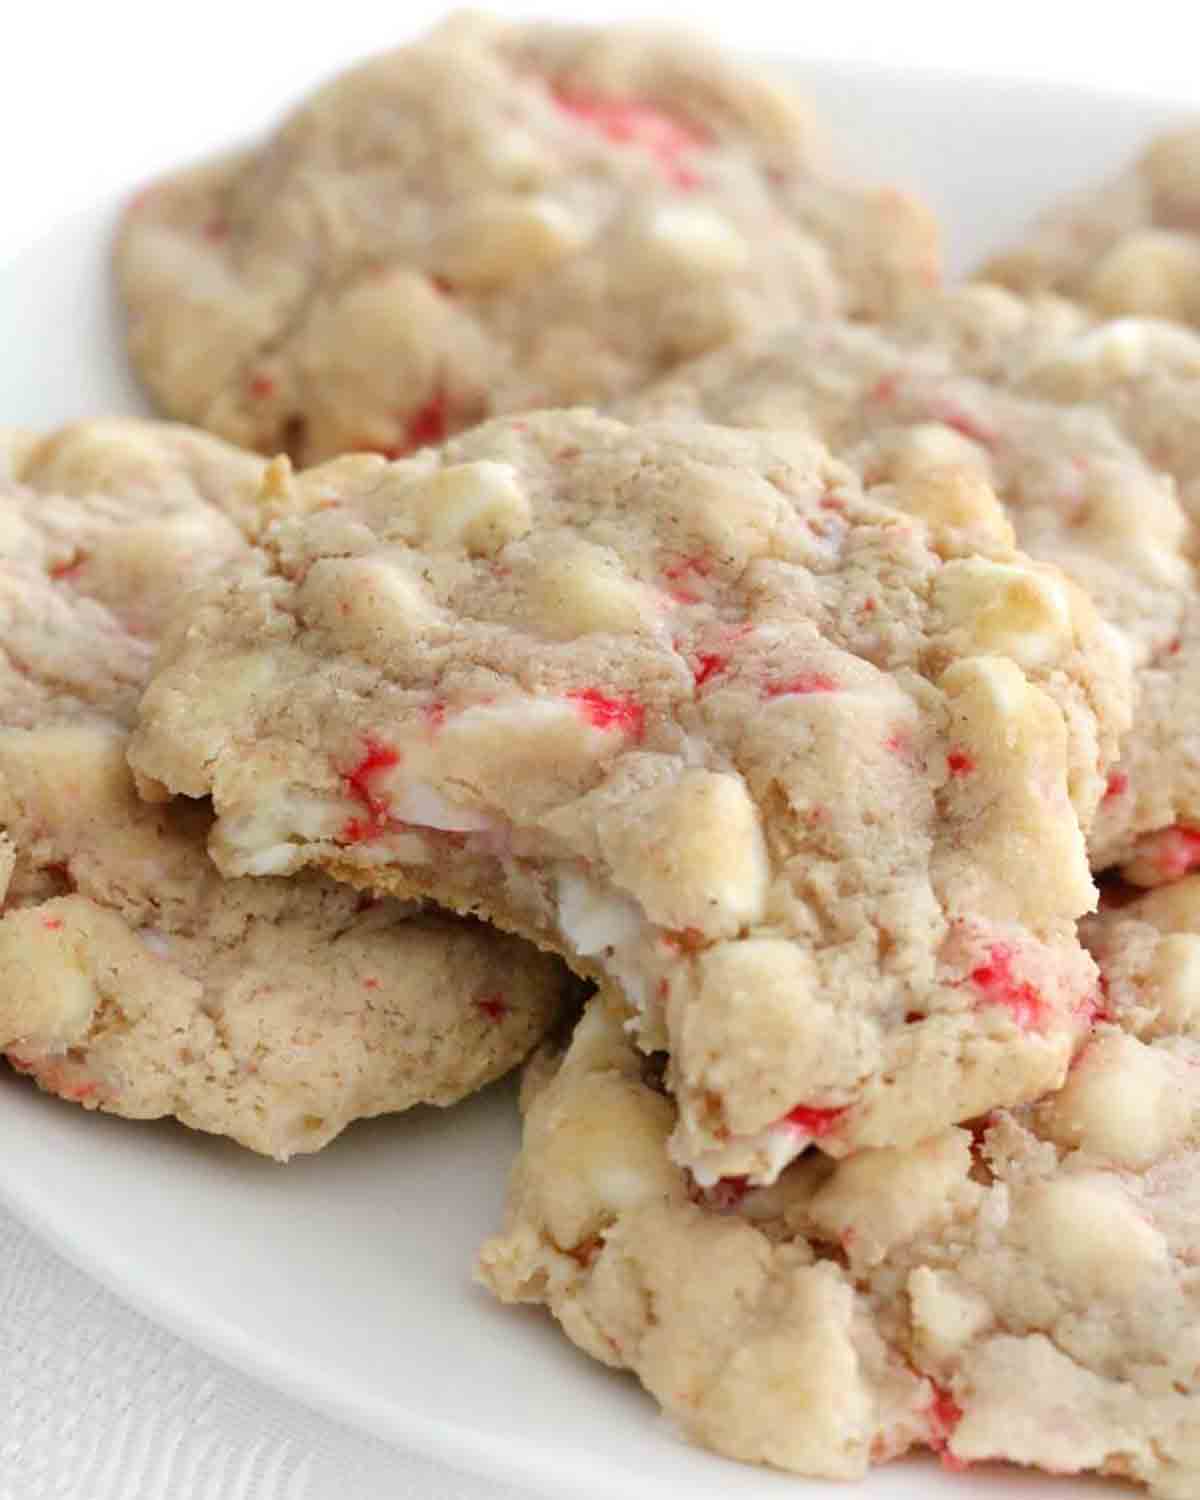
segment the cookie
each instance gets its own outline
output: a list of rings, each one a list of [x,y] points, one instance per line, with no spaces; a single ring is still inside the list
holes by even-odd
[[[1130,877],[1149,884],[1177,876],[1200,861],[1200,834],[1188,843],[1190,829],[1200,827],[1200,766],[1188,704],[1200,709],[1200,600],[1195,573],[1196,531],[1146,429],[1153,405],[1149,392],[1136,398],[1145,422],[1114,392],[1111,402],[1071,401],[1064,388],[1051,400],[1052,371],[1079,366],[1076,344],[1125,346],[1118,324],[1088,331],[1087,320],[1053,298],[1027,304],[998,288],[976,287],[934,296],[890,328],[866,328],[840,322],[798,328],[700,360],[626,404],[632,414],[701,418],[754,428],[801,427],[813,432],[870,482],[914,484],[924,471],[932,494],[944,495],[946,467],[993,487],[1008,508],[1020,547],[1069,573],[1096,601],[1136,673],[1138,703],[1088,842],[1095,869],[1122,864]]]
[[[0,1048],[44,1088],[89,1107],[138,1119],[169,1115],[280,1159],[324,1145],[354,1119],[425,1102],[447,1105],[513,1066],[546,1031],[562,989],[559,966],[520,943],[469,922],[421,913],[415,905],[367,899],[316,874],[291,880],[223,881],[204,852],[212,815],[196,803],[139,801],[125,758],[128,726],[167,616],[189,585],[249,552],[241,528],[250,524],[264,464],[203,434],[132,420],[71,427],[41,443],[8,437],[0,482],[0,816],[7,892],[0,924]]]
[[[1141,1481],[1161,1500],[1188,1500],[1200,1483],[1194,1234],[1200,1203],[1200,1036],[1195,1027],[1200,908],[1194,881],[1189,885],[1188,998],[1168,1004],[1157,980],[1140,999],[1141,1013],[1158,1018],[1139,1031],[1101,1018],[1062,1091],[1030,1107],[939,1132],[905,1149],[866,1150],[839,1163],[813,1150],[764,1188],[736,1176],[704,1189],[669,1156],[676,1108],[610,1011],[594,1000],[559,1066],[543,1057],[526,1084],[523,1148],[511,1179],[506,1225],[482,1250],[476,1275],[503,1301],[545,1304],[578,1347],[608,1366],[632,1370],[685,1438],[733,1458],[821,1477],[848,1479],[917,1447],[932,1449],[952,1469],[998,1459],[1061,1474],[1095,1471]],[[1158,971],[1178,973],[1177,954]]]
[[[981,276],[1023,292],[1054,291],[1083,302],[1101,316],[1142,315],[1200,326],[1200,126],[1193,124],[1157,137],[1134,162],[1109,181],[1072,196],[1045,215],[1022,244],[987,261]]]
[[[478,913],[548,948],[628,1002],[642,1048],[670,1050],[669,1083],[682,1108],[672,1149],[704,1181],[742,1172],[767,1180],[815,1138],[829,1152],[920,1138],[950,1121],[1041,1093],[1062,1078],[1095,982],[1072,925],[1094,900],[1080,831],[1101,796],[1126,693],[1121,664],[1086,599],[1057,571],[1015,552],[995,497],[975,483],[973,527],[943,526],[882,504],[818,445],[798,435],[742,433],[693,423],[634,426],[578,410],[498,420],[405,462],[361,455],[276,481],[255,570],[222,585],[168,639],[142,704],[130,761],[153,784],[215,801],[214,857],[229,875],[286,874],[313,864],[351,882]],[[924,505],[922,483],[889,487],[889,500]]]
[[[938,232],[926,208],[898,191],[852,187],[826,166],[808,112],[782,88],[675,32],[516,24],[464,13],[418,42],[362,64],[316,92],[261,146],[174,176],[139,195],[123,221],[116,257],[133,364],[161,408],[243,445],[309,462],[364,448],[397,457],[497,412],[608,399],[740,334],[819,313],[877,316],[938,278]]]

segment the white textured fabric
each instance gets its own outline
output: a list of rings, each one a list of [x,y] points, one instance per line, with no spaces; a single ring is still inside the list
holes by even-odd
[[[141,1316],[65,1262],[0,1206],[0,1500],[342,1500],[524,1500],[517,1490],[453,1473],[325,1419],[199,1352]]]

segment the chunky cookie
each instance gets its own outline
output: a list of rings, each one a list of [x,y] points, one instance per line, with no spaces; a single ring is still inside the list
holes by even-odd
[[[202,434],[148,423],[112,420],[73,427],[43,442],[7,436],[0,480],[0,873],[8,887],[0,924],[0,1048],[45,1088],[89,1107],[137,1118],[170,1115],[281,1159],[322,1146],[354,1119],[423,1102],[449,1104],[514,1065],[545,1032],[561,989],[559,966],[513,939],[392,901],[372,901],[315,874],[287,881],[223,881],[204,852],[211,815],[197,804],[139,802],[125,759],[129,720],[167,614],[190,584],[249,552],[240,527],[250,523],[264,463]]]
[[[1088,602],[1058,571],[1015,552],[997,502],[977,483],[973,525],[940,525],[882,503],[809,439],[686,424],[639,427],[579,411],[500,420],[404,462],[354,456],[291,478],[274,468],[257,570],[224,584],[169,636],[143,704],[131,762],[148,783],[215,800],[213,853],[227,874],[286,874],[314,863],[351,882],[482,914],[552,950],[628,1002],[641,1047],[670,1049],[669,1083],[681,1105],[673,1150],[703,1181],[742,1172],[767,1181],[814,1139],[831,1152],[913,1139],[999,1103],[1028,1099],[1061,1080],[1095,985],[1072,922],[1093,903],[1080,826],[1099,801],[1125,702],[1121,668]],[[927,486],[889,485],[888,500],[921,511]]]
[[[1153,403],[1148,392],[1130,400],[1072,402],[1062,388],[1049,400],[1053,372],[1082,367],[1077,346],[1125,348],[1126,336],[1117,324],[1083,333],[1081,320],[1052,298],[1027,305],[1000,289],[977,287],[934,297],[889,329],[836,322],[799,328],[698,361],[627,404],[635,413],[704,418],[754,428],[804,428],[817,434],[872,484],[903,483],[912,492],[924,475],[930,505],[967,525],[974,486],[993,487],[1008,508],[1019,544],[1035,557],[1054,562],[1087,590],[1115,631],[1136,674],[1138,704],[1089,838],[1095,868],[1122,863],[1132,878],[1149,883],[1176,877],[1200,861],[1200,778],[1192,708],[1200,712],[1200,600],[1195,573],[1196,534],[1148,431]]]
[[[1126,1008],[1117,983],[1063,1089],[1033,1106],[937,1132],[910,1147],[863,1151],[839,1163],[813,1150],[768,1187],[734,1176],[705,1189],[668,1152],[677,1114],[651,1058],[641,1057],[600,999],[589,1007],[560,1066],[544,1057],[526,1078],[523,1147],[511,1181],[506,1228],[482,1248],[477,1276],[504,1301],[545,1304],[577,1346],[607,1365],[633,1370],[686,1438],[732,1457],[817,1476],[850,1479],[919,1445],[934,1450],[951,1469],[996,1458],[1061,1474],[1092,1470],[1148,1483],[1158,1500],[1191,1500],[1200,1485],[1195,1227],[1200,1210],[1200,978],[1200,903],[1191,888],[1186,940],[1146,911],[1146,961],[1128,983],[1144,986]]]
[[[925,208],[899,192],[851,187],[824,166],[808,114],[786,91],[674,32],[515,24],[464,13],[422,40],[359,66],[317,92],[260,147],[179,175],[141,193],[125,218],[116,255],[134,365],[162,408],[244,445],[310,462],[358,448],[400,456],[496,412],[608,399],[738,335],[819,313],[879,316],[938,278],[938,232]]]
[[[1023,292],[1055,291],[1085,303],[1102,316],[1138,314],[1200,326],[1200,127],[1194,124],[1159,137],[1135,161],[1112,180],[1070,198],[1045,216],[1022,245],[991,259],[982,270],[985,277]]]

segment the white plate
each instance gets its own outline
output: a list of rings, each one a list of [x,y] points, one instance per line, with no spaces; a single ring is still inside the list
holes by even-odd
[[[504,1179],[518,1136],[511,1093],[504,1085],[450,1113],[426,1111],[357,1127],[321,1155],[282,1168],[168,1124],[145,1126],[84,1114],[5,1074],[0,1081],[0,1197],[77,1263],[154,1317],[225,1359],[354,1424],[467,1471],[523,1484],[530,1494],[651,1500],[686,1492],[691,1500],[848,1495],[843,1486],[803,1482],[727,1463],[679,1444],[635,1383],[583,1359],[538,1313],[500,1308],[471,1286],[468,1272],[477,1242],[499,1222]],[[946,217],[957,269],[1010,238],[1041,203],[1105,170],[1177,113],[1170,108],[1049,86],[827,67],[799,69],[807,89],[880,175],[901,177],[926,190]],[[111,203],[62,225],[0,267],[0,422],[50,425],[78,415],[141,408],[120,360],[104,272]],[[990,1469],[950,1478],[926,1459],[879,1471],[857,1492],[867,1500],[1065,1500],[1117,1494],[1113,1486]]]

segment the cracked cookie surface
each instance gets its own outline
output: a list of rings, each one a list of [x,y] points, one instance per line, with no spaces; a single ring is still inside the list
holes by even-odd
[[[924,206],[896,190],[855,188],[823,167],[809,115],[787,91],[675,33],[508,23],[460,14],[428,37],[349,71],[312,96],[261,146],[153,185],[135,200],[121,228],[117,260],[135,368],[164,410],[246,446],[308,462],[363,448],[399,456],[497,412],[607,399],[741,333],[822,312],[874,316],[895,308],[938,277],[938,231]]]
[[[5,899],[0,925],[0,1048],[46,1089],[83,1105],[138,1119],[168,1115],[280,1158],[321,1147],[356,1117],[459,1098],[518,1062],[549,1026],[561,988],[558,965],[512,939],[392,901],[374,902],[315,874],[288,881],[223,881],[204,851],[211,815],[195,803],[139,801],[124,755],[134,706],[168,614],[189,586],[249,553],[242,529],[252,524],[263,463],[205,435],[160,424],[118,420],[81,424],[43,440],[7,433],[0,442],[0,814]]]
[[[946,1123],[1039,1094],[1062,1078],[1090,1001],[1095,972],[1076,942],[1073,921],[1093,903],[1081,830],[1102,795],[1122,699],[1119,662],[1087,601],[1058,571],[1017,553],[996,500],[980,491],[969,525],[921,519],[922,490],[889,485],[885,505],[808,438],[681,424],[632,426],[584,412],[502,419],[402,463],[353,456],[291,478],[278,466],[265,496],[258,569],[223,584],[168,636],[130,752],[137,773],[180,794],[214,797],[213,855],[228,874],[281,874],[314,864],[357,884],[479,912],[551,949],[628,1002],[642,1048],[670,1050],[669,1083],[682,1107],[672,1149],[704,1180],[741,1172],[766,1180],[815,1139],[829,1152],[920,1138]]]

